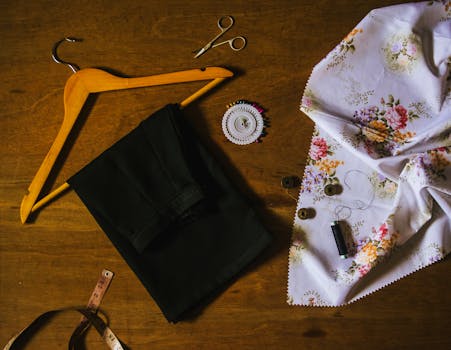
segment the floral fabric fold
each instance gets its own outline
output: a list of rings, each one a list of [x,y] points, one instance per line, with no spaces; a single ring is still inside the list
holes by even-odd
[[[451,138],[451,5],[449,1],[428,1],[394,6],[373,10],[314,68],[302,98],[301,108],[316,124],[304,173],[296,213],[305,208],[310,214],[307,218],[295,214],[289,258],[288,303],[294,305],[337,306],[352,302],[424,267],[443,258],[451,249]],[[340,258],[331,228],[331,221],[338,221],[348,249],[347,259]],[[336,188],[333,195],[324,190],[328,184]]]

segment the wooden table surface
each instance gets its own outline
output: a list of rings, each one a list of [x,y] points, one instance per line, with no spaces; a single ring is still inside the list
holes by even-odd
[[[73,1],[1,1],[0,8],[0,215],[0,347],[39,314],[50,309],[85,305],[102,269],[107,267],[116,274],[102,305],[115,332],[130,349],[438,349],[451,349],[450,327],[450,259],[445,259],[349,306],[337,308],[312,308],[287,306],[286,299],[288,249],[297,195],[296,190],[288,193],[280,186],[281,176],[302,175],[313,125],[299,110],[300,99],[311,70],[371,9],[401,2],[388,0],[298,1],[290,0],[168,1]],[[224,66],[235,72],[235,77],[188,107],[186,113],[207,146],[222,164],[228,174],[249,199],[274,237],[274,242],[262,258],[210,304],[197,319],[172,325],[167,323],[156,305],[72,190],[40,211],[29,224],[21,225],[19,217],[20,202],[59,129],[63,115],[63,88],[71,72],[64,66],[56,64],[50,58],[52,44],[64,36],[81,37],[84,42],[62,45],[59,55],[83,67],[103,67],[128,76],[141,76],[209,66]],[[56,187],[154,111],[168,103],[179,102],[202,85],[191,83],[160,87],[104,93],[92,97],[46,188]],[[227,104],[241,98],[256,101],[264,107],[272,124],[263,143],[240,147],[228,142],[222,134],[221,119]],[[30,349],[63,349],[80,317],[71,314],[54,318],[30,342]],[[245,35],[249,43],[243,51],[235,52],[224,46],[213,49],[196,60],[191,52],[200,47],[217,33],[216,20],[224,14],[234,15],[236,23],[226,36]],[[87,349],[102,349],[106,346],[92,329],[87,336]]]

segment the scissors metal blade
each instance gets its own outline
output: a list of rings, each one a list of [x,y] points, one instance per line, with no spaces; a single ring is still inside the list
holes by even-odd
[[[197,58],[207,51],[205,48],[201,48],[194,57],[195,58]]]
[[[212,47],[212,42],[207,43],[204,47],[200,49],[194,57],[195,58],[197,58],[203,54],[209,49]]]

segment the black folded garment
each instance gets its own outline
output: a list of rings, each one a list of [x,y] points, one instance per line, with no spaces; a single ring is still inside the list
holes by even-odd
[[[107,235],[159,306],[169,322],[176,322],[188,316],[190,311],[204,306],[216,292],[224,287],[270,243],[271,237],[262,225],[251,208],[227,179],[219,166],[200,144],[198,138],[184,119],[177,105],[168,105],[145,120],[136,128],[72,177],[68,181]]]

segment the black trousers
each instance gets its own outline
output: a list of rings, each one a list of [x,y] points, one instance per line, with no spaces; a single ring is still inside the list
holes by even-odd
[[[158,304],[168,321],[176,322],[189,315],[189,311],[203,306],[217,290],[223,288],[270,243],[271,237],[257,218],[253,210],[228,180],[219,166],[203,147],[176,105],[169,105],[155,113],[72,177],[68,181],[112,242]]]

